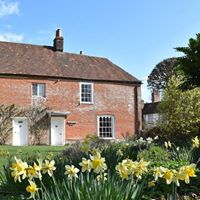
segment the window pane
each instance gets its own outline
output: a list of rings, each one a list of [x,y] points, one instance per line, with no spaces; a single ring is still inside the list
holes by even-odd
[[[37,96],[44,97],[45,95],[45,84],[41,84],[33,83],[32,86],[32,96]]]
[[[114,127],[113,121],[113,117],[111,116],[101,116],[103,117],[99,117],[99,122],[98,120],[99,126],[99,136],[102,137],[107,138],[105,137],[109,138],[112,138],[113,136],[113,125]]]
[[[87,102],[91,103],[92,101],[92,85],[90,84],[81,84],[81,102],[86,102],[87,104]]]
[[[37,96],[37,84],[32,84],[32,96]]]
[[[45,96],[45,85],[43,84],[38,84],[38,94],[39,92],[38,96],[43,97]]]

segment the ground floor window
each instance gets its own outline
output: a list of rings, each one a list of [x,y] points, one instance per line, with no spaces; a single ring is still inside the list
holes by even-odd
[[[101,115],[103,116],[98,116],[98,136],[101,138],[114,138],[114,116],[106,115]]]

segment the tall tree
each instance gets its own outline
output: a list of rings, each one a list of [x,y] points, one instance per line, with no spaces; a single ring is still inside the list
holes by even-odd
[[[159,111],[164,114],[164,115],[166,119],[165,123],[162,125],[172,137],[177,137],[182,138],[180,137],[185,136],[193,134],[199,134],[200,128],[200,100],[199,102],[200,96],[200,88],[196,88],[189,90],[185,91],[181,91],[179,88],[180,84],[182,84],[181,77],[174,76],[169,80],[168,84],[163,93],[163,99],[159,105]]]
[[[169,78],[171,78],[174,73],[174,69],[176,65],[177,61],[177,58],[172,57],[172,58],[165,59],[156,65],[148,77],[147,81],[148,85],[148,87],[152,90],[163,90],[167,85],[167,81],[168,83]]]
[[[179,65],[177,69],[179,69],[177,71],[183,75],[184,75],[183,83],[181,84],[181,88],[184,90],[191,89],[196,87],[200,87],[200,33],[196,34],[196,39],[190,38],[189,40],[188,47],[179,47],[175,48],[178,52],[182,52],[184,55],[183,57],[179,57],[177,60]]]

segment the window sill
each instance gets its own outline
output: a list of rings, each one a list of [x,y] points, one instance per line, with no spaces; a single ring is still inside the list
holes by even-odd
[[[47,97],[46,96],[42,97],[44,96],[32,96],[32,99],[46,99]]]
[[[80,102],[80,106],[81,104],[88,105],[86,104],[90,105],[93,105],[95,103],[91,102]]]
[[[99,139],[106,140],[114,140],[116,138],[112,137],[99,137]]]

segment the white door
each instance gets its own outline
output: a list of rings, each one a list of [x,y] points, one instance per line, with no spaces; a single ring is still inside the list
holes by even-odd
[[[28,122],[27,118],[14,118],[13,121],[13,145],[21,146],[26,145],[28,145]]]
[[[51,117],[51,145],[56,145],[54,146],[59,145],[57,146],[61,145],[64,145],[65,143],[65,125],[64,127],[65,118],[63,117]]]

